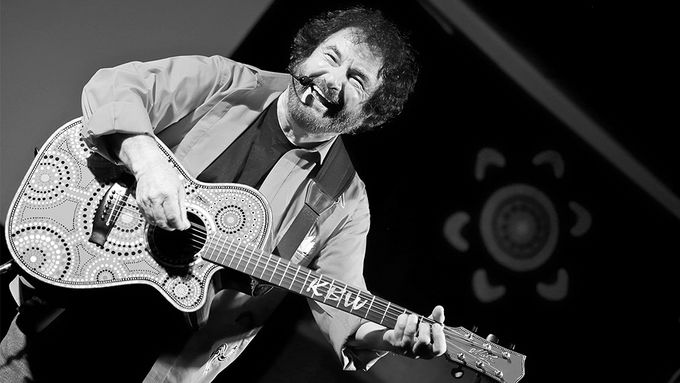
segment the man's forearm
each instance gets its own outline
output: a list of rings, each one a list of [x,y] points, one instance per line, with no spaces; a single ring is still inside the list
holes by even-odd
[[[117,156],[120,161],[128,168],[133,175],[137,176],[141,173],[152,167],[160,161],[164,161],[164,157],[153,137],[146,134],[122,134],[113,134],[102,137],[105,141],[109,148],[111,153]]]

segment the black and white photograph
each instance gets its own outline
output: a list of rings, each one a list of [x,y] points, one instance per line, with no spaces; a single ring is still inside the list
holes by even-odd
[[[0,0],[0,382],[251,383],[546,383],[609,382],[680,383],[680,174],[677,38],[679,30],[672,4],[601,1],[379,0],[329,1],[293,0],[64,0]]]

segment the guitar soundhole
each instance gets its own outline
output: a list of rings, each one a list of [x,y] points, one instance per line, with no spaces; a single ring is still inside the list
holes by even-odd
[[[174,268],[187,268],[193,264],[198,258],[197,254],[204,246],[206,239],[206,228],[199,216],[189,212],[188,217],[191,224],[190,228],[183,231],[177,230],[169,231],[153,226],[149,228],[149,242],[154,258],[161,264]]]

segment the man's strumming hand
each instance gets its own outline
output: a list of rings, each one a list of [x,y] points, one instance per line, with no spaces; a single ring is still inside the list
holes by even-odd
[[[181,181],[180,175],[159,148],[152,136],[142,134],[138,135],[116,135],[111,144],[119,147],[118,158],[125,164],[135,177],[137,181],[136,192],[136,200],[141,211],[148,222],[166,230],[184,230],[190,227],[184,203],[185,196]]]

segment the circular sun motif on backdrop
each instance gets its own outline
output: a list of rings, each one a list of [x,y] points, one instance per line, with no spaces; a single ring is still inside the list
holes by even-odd
[[[487,201],[482,210],[479,226],[482,237],[489,253],[497,262],[514,271],[526,271],[534,269],[544,263],[550,256],[554,250],[557,242],[558,224],[558,219],[556,211],[550,199],[542,192],[533,186],[525,184],[512,184],[496,190]]]
[[[545,264],[553,255],[560,239],[560,218],[554,203],[548,195],[535,186],[524,183],[512,183],[500,187],[491,192],[481,208],[478,225],[481,238],[488,253],[495,262],[514,273],[523,273],[534,270]],[[472,279],[473,292],[480,301],[488,303],[502,298],[507,293],[507,288],[504,284],[492,285],[489,280],[488,270],[480,267],[473,272]],[[536,281],[536,292],[546,300],[557,301],[564,299],[568,295],[569,279],[566,268],[560,267],[555,271],[554,282]],[[452,246],[461,252],[467,252],[470,243],[462,236],[461,230],[470,220],[470,214],[460,210],[449,217],[444,226],[444,236]],[[487,169],[491,166],[504,168],[506,163],[505,157],[498,151],[488,148],[483,148],[478,153],[475,168],[475,179],[480,182],[486,177]],[[555,180],[561,179],[564,173],[564,163],[560,154],[554,151],[544,151],[535,155],[532,162],[534,166],[550,166]],[[576,217],[575,224],[571,227],[569,232],[572,237],[580,237],[590,229],[591,217],[588,211],[575,201],[568,201],[568,207]]]

